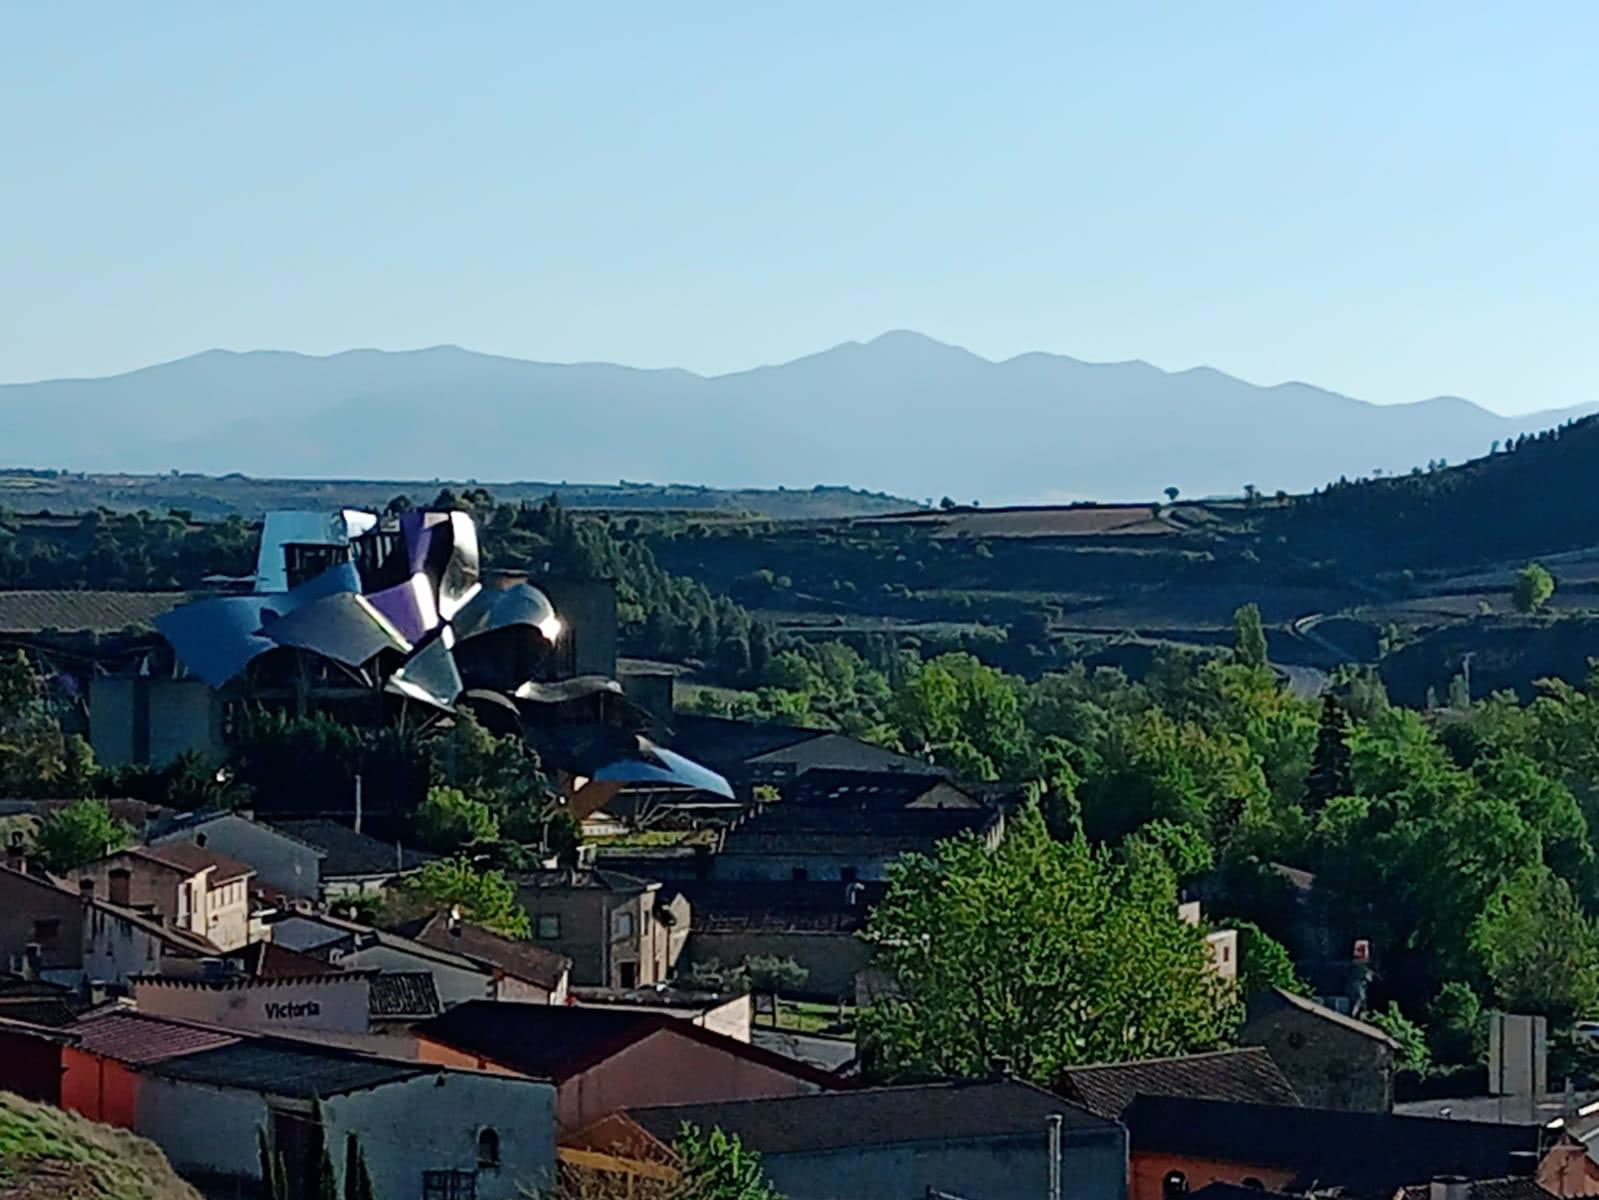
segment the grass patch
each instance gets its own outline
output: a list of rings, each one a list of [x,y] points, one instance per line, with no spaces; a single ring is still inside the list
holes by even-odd
[[[780,999],[777,1008],[777,1027],[795,1032],[836,1036],[852,1036],[854,1032],[854,1012],[852,1006],[843,1006],[841,1019],[839,1005],[819,1002]]]
[[[27,1101],[8,1093],[0,1093],[0,1180],[9,1195],[35,1200],[198,1200],[198,1194],[175,1175],[159,1150],[152,1144],[125,1131],[94,1123],[57,1109]]]

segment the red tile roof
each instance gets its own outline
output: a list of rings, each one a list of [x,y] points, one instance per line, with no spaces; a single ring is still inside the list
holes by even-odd
[[[1070,1067],[1063,1072],[1055,1091],[1099,1115],[1118,1119],[1137,1095],[1175,1096],[1293,1106],[1301,1103],[1288,1080],[1266,1050],[1257,1046],[1159,1059]]]
[[[189,874],[195,874],[212,867],[211,886],[255,874],[254,867],[193,843],[177,842],[155,847],[146,846],[134,848],[131,853]]]
[[[106,1012],[80,1020],[65,1030],[79,1037],[78,1047],[88,1052],[129,1064],[150,1063],[198,1051],[214,1049],[236,1043],[240,1037],[219,1031],[127,1010]]]

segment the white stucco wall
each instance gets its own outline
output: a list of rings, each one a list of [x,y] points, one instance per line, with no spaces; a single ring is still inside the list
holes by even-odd
[[[290,1033],[296,1030],[323,1030],[348,1033],[365,1033],[369,1026],[370,980],[362,974],[346,977],[332,976],[301,980],[264,979],[215,987],[185,981],[135,980],[132,993],[138,1010],[153,1014],[237,1028],[274,1030]]]
[[[551,1181],[555,1158],[555,1088],[550,1084],[508,1076],[454,1070],[323,1100],[325,1135],[341,1180],[346,1133],[355,1132],[360,1140],[377,1197],[421,1197],[424,1169],[475,1170],[477,1200],[522,1200],[536,1194]],[[478,1134],[485,1126],[498,1132],[502,1166],[478,1171]]]
[[[510,1076],[450,1070],[321,1099],[324,1140],[342,1191],[347,1134],[355,1133],[379,1197],[421,1197],[423,1171],[448,1168],[475,1172],[477,1200],[523,1200],[549,1181],[555,1161],[555,1089],[549,1084]],[[269,1099],[257,1092],[176,1082],[147,1074],[140,1086],[135,1129],[161,1147],[178,1172],[259,1180],[258,1130],[270,1128]],[[478,1133],[487,1125],[499,1134],[501,1166],[478,1170]],[[292,1106],[309,1111],[309,1105],[299,1101]]]
[[[85,915],[82,978],[125,986],[132,975],[159,971],[163,948],[160,938],[103,909],[91,906]]]
[[[257,885],[269,894],[279,893],[298,898],[316,898],[320,883],[320,853],[311,847],[276,831],[234,814],[227,814],[196,828],[180,830],[151,842],[156,846],[197,841],[197,835],[204,835],[206,846],[255,868]]]
[[[454,966],[391,946],[375,945],[340,957],[337,964],[346,969],[369,968],[397,971],[428,971],[432,973],[442,1006],[447,1008],[469,1000],[495,998],[493,978],[488,972]]]
[[[136,1102],[135,1131],[159,1145],[177,1172],[225,1175],[251,1180],[260,1179],[257,1131],[268,1128],[268,1107],[263,1096],[252,1092],[170,1081],[148,1074],[141,1079]]]

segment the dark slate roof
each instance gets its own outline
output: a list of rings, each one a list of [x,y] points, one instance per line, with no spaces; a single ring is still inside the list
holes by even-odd
[[[1086,1065],[1065,1069],[1056,1089],[1060,1094],[1106,1118],[1118,1118],[1137,1095],[1176,1096],[1294,1106],[1301,1102],[1270,1054],[1263,1048],[1249,1047],[1202,1054],[1120,1063]]]
[[[0,634],[30,634],[48,630],[69,633],[115,634],[130,630],[152,632],[154,620],[189,599],[184,592],[140,592],[41,590],[0,591]]]
[[[371,979],[369,998],[369,1015],[373,1017],[394,1018],[405,1017],[424,1018],[439,1014],[441,1007],[434,978],[431,972],[382,971]]]
[[[707,1129],[715,1126],[739,1137],[743,1144],[765,1155],[956,1139],[1031,1136],[1043,1144],[1047,1115],[1061,1114],[1065,1131],[1116,1132],[1117,1126],[1046,1091],[1015,1080],[993,1082],[949,1083],[851,1090],[801,1096],[701,1104],[640,1107],[627,1110],[628,1117],[658,1140],[670,1145],[685,1122]]]
[[[128,1064],[152,1063],[177,1056],[233,1045],[241,1039],[237,1035],[180,1021],[143,1014],[126,1007],[88,1016],[70,1026],[68,1031],[78,1036],[78,1047],[85,1051]]]
[[[1556,1194],[1542,1187],[1532,1176],[1507,1176],[1501,1178],[1472,1180],[1466,1185],[1469,1189],[1469,1200],[1547,1200]],[[1401,1200],[1430,1200],[1430,1182],[1404,1187]]]
[[[509,938],[479,926],[459,921],[452,923],[448,912],[437,913],[396,926],[394,932],[430,947],[461,955],[548,990],[555,990],[571,967],[571,959],[532,943]]]
[[[858,811],[774,804],[745,819],[726,833],[722,849],[725,854],[785,856],[799,854],[892,855],[913,852],[932,853],[937,842],[967,832],[985,832],[1001,819],[997,813],[983,809],[903,809],[884,811]]]
[[[859,771],[893,770],[947,776],[947,771],[922,759],[899,753],[837,732],[823,732],[803,741],[769,750],[755,756],[753,761],[764,765],[787,764],[799,775],[815,769],[834,768]]]
[[[669,746],[680,753],[718,769],[733,767],[761,754],[817,738],[823,731],[782,725],[745,722],[709,716],[679,713],[672,717],[673,736],[666,740]]]
[[[937,787],[959,788],[938,775],[893,771],[864,771],[830,768],[817,768],[806,772],[784,786],[782,792],[786,803],[816,807],[885,810],[904,809]]]
[[[1130,1131],[1132,1151],[1296,1171],[1294,1187],[1343,1188],[1356,1195],[1388,1199],[1401,1187],[1442,1174],[1487,1177],[1503,1176],[1514,1152],[1538,1150],[1539,1127],[1524,1126],[1143,1095],[1136,1098],[1123,1117]]]
[[[81,1006],[62,997],[0,997],[0,1020],[20,1022],[27,1024],[59,1028],[71,1025],[76,1020]]]
[[[532,1077],[563,1082],[652,1035],[663,1030],[828,1087],[838,1086],[837,1080],[806,1065],[667,1015],[643,1011],[476,1000],[461,1004],[412,1030],[419,1036],[489,1060]]]
[[[581,868],[561,868],[531,872],[521,878],[522,886],[542,890],[574,889],[587,890],[600,890],[633,894],[643,891],[654,885],[652,881],[611,869]]]
[[[1384,1044],[1395,1050],[1399,1049],[1398,1043],[1389,1035],[1377,1027],[1338,1012],[1313,1000],[1281,988],[1274,988],[1249,1000],[1249,1018],[1253,1020],[1262,1013],[1278,1007],[1290,1007],[1356,1034]]]
[[[230,1087],[290,1098],[309,1099],[345,1093],[438,1072],[438,1068],[415,1063],[372,1057],[327,1047],[270,1039],[254,1039],[158,1062],[149,1070],[168,1079],[220,1087]]]
[[[283,819],[271,821],[274,827],[327,853],[321,865],[324,879],[352,876],[378,876],[417,868],[436,856],[406,849],[402,851],[398,867],[394,845],[355,831],[333,820],[317,818],[313,819]]]
[[[1214,1181],[1187,1194],[1189,1200],[1262,1200],[1262,1196],[1278,1194],[1267,1192],[1262,1188],[1222,1181]]]
[[[879,882],[860,883],[848,889],[859,901],[851,906],[844,883],[821,881],[698,881],[682,880],[663,885],[673,894],[681,894],[689,901],[691,929],[700,932],[768,931],[815,932],[852,932],[863,927],[872,906],[886,894],[887,885]]]

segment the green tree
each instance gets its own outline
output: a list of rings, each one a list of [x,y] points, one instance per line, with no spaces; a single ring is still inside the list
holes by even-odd
[[[1428,1009],[1427,1033],[1433,1059],[1444,1064],[1466,1064],[1480,1062],[1485,1048],[1485,1028],[1480,1000],[1469,984],[1455,979],[1444,984]]]
[[[263,1191],[267,1200],[290,1200],[286,1166],[282,1154],[271,1150],[266,1130],[257,1128],[258,1154]]]
[[[1513,583],[1512,599],[1517,611],[1524,613],[1536,612],[1544,606],[1555,591],[1556,581],[1549,571],[1537,562],[1530,562],[1516,573]]]
[[[366,1162],[364,1153],[355,1134],[348,1134],[346,1140],[343,1200],[376,1200],[370,1175]]]
[[[494,870],[479,871],[464,858],[452,857],[430,862],[401,886],[400,893],[403,899],[413,905],[433,909],[460,907],[462,918],[515,938],[527,938],[530,932],[528,914],[518,903],[516,887],[502,872]]]
[[[44,682],[22,651],[0,655],[0,789],[9,795],[69,797],[91,793],[95,771],[92,753],[79,735],[65,735],[47,697]]]
[[[1541,1013],[1558,1020],[1593,1012],[1599,1004],[1599,931],[1593,919],[1583,912],[1569,884],[1540,863],[1519,871],[1499,885],[1471,929],[1471,940],[1493,985],[1497,1000],[1512,1011]]]
[[[1163,491],[1169,503],[1175,503],[1180,493],[1176,486],[1167,486]]]
[[[866,938],[877,947],[877,963],[896,980],[897,994],[872,1005],[859,1018],[864,1053],[878,1077],[983,1076],[1002,1058],[1025,1079],[1051,1083],[1065,1065],[1182,1053],[1224,1044],[1237,1021],[1234,992],[1211,972],[1203,932],[1179,920],[1176,881],[1160,854],[1119,861],[1079,840],[1064,844],[1050,837],[1035,807],[1018,811],[1004,840],[994,851],[972,835],[942,842],[935,858],[909,854],[890,867],[890,892],[872,913]]]
[[[1305,807],[1313,813],[1320,812],[1332,797],[1351,794],[1353,789],[1349,740],[1352,729],[1348,714],[1333,694],[1329,691],[1323,697],[1316,743],[1305,785]]]
[[[737,1135],[729,1134],[716,1126],[707,1131],[689,1123],[683,1123],[673,1143],[673,1150],[682,1171],[679,1188],[673,1199],[690,1200],[784,1200],[763,1172],[760,1154],[745,1147]]]
[[[1252,922],[1238,919],[1228,919],[1217,923],[1238,932],[1238,983],[1241,993],[1246,997],[1276,988],[1300,994],[1309,994],[1308,986],[1300,979],[1286,948]]]
[[[1396,1003],[1390,1002],[1385,1010],[1373,1011],[1366,1019],[1394,1039],[1400,1048],[1395,1055],[1395,1068],[1425,1075],[1431,1065],[1430,1050],[1423,1029],[1405,1016]]]
[[[417,831],[424,844],[431,849],[452,852],[472,843],[494,841],[500,837],[499,823],[490,808],[482,802],[468,797],[458,788],[435,786],[430,788],[426,799],[417,814]]]
[[[62,874],[130,845],[133,831],[131,827],[115,818],[104,800],[82,799],[50,813],[41,823],[35,836],[35,852],[42,866],[53,873]]]
[[[1240,606],[1234,613],[1235,654],[1237,661],[1247,666],[1264,667],[1268,660],[1268,646],[1260,610],[1257,604],[1251,602]]]
[[[809,976],[809,970],[791,957],[783,957],[772,955],[755,955],[744,958],[741,971],[753,990],[775,994],[795,991],[803,987]]]

